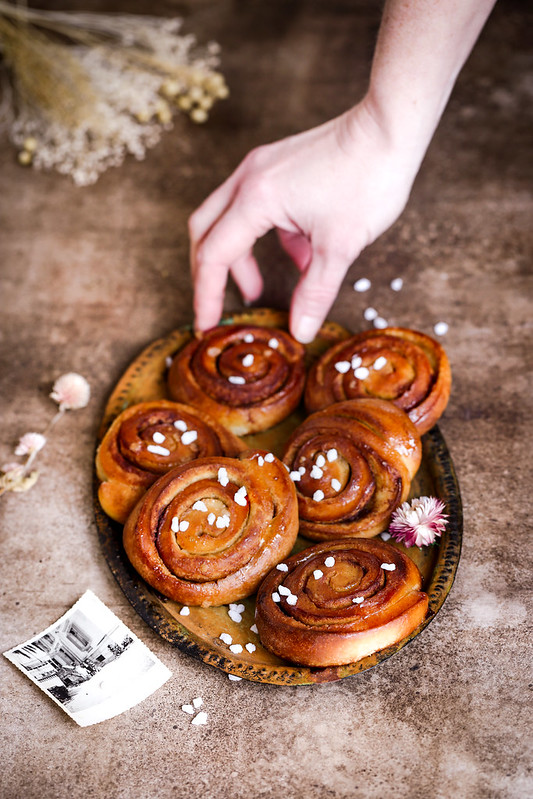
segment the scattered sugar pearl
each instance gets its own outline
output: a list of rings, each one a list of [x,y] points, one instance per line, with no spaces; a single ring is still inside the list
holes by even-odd
[[[241,681],[242,679],[242,677],[236,675],[230,674],[228,674],[228,677],[230,681]]]
[[[380,536],[383,541],[387,541],[391,538],[391,534],[387,532],[382,532],[380,535]]]
[[[275,603],[279,603],[281,600],[280,596],[278,592],[273,592],[272,595],[272,599]]]
[[[253,365],[254,361],[254,355],[250,353],[244,356],[242,360],[242,363],[244,367],[249,367]]]
[[[203,711],[201,711],[191,720],[191,724],[196,725],[196,726],[203,725],[207,723],[207,713]]]
[[[382,569],[388,571],[393,571],[396,569],[396,565],[392,563],[382,563],[381,566]]]
[[[264,460],[269,463],[274,462],[275,458],[276,457],[272,454],[274,453],[268,453],[264,456]]]
[[[326,460],[323,454],[319,454],[316,459],[315,464],[320,468],[324,467]]]
[[[403,279],[401,278],[396,278],[391,281],[390,286],[392,290],[398,292],[402,289],[403,285]]]
[[[312,468],[310,474],[311,478],[316,479],[320,479],[323,475],[323,470],[320,468],[315,464]]]
[[[265,461],[263,456],[259,455],[257,459],[258,463],[258,464],[261,468],[263,466]]]
[[[434,326],[434,330],[435,334],[439,336],[443,336],[448,332],[449,328],[448,324],[442,321],[437,323]]]
[[[208,514],[207,520],[209,525],[213,525],[215,523],[216,517],[214,513],[212,512]]]
[[[230,522],[230,518],[228,515],[225,515],[217,517],[216,522],[216,527],[219,529],[223,529],[229,526]]]
[[[323,573],[322,570],[318,569],[316,569],[313,571],[313,575],[316,580],[317,580],[323,577]]]
[[[227,471],[228,470],[224,467],[220,467],[217,474],[218,482],[224,487],[228,485],[229,479]]]
[[[243,613],[245,609],[245,605],[241,603],[231,603],[230,602],[229,607],[239,613]]]
[[[290,589],[283,585],[278,586],[278,593],[282,596],[289,596],[291,593]]]
[[[172,532],[178,532],[180,527],[180,523],[179,518],[175,516],[175,517],[172,518],[171,523],[171,528]]]
[[[197,431],[192,430],[183,433],[181,437],[181,442],[185,445],[189,445],[195,441],[196,441],[198,436]]]
[[[207,512],[207,507],[204,501],[202,500],[198,500],[193,504],[192,509],[200,511]]]
[[[337,449],[333,448],[327,451],[327,458],[328,462],[333,462],[337,460],[338,454]]]
[[[251,631],[256,634],[258,634],[258,629],[256,625],[257,624],[253,624],[250,628],[250,632]]]
[[[298,470],[301,475],[305,474],[306,470],[305,467],[301,466],[300,466]]]
[[[355,291],[360,292],[365,292],[369,290],[371,286],[371,281],[367,278],[360,278],[355,282],[353,287]]]
[[[339,480],[335,478],[334,477],[331,481],[331,487],[332,487],[334,491],[339,492],[341,489],[341,484]]]
[[[298,598],[297,596],[291,593],[286,599],[287,604],[291,605],[292,606],[296,605]]]
[[[247,643],[245,646],[246,650],[250,653],[253,653],[255,650],[256,652],[256,646],[252,643]]]
[[[361,366],[362,362],[362,358],[359,356],[353,356],[351,360],[351,368],[354,370]]]
[[[379,356],[373,364],[373,368],[378,371],[382,369],[386,364],[387,363],[387,359],[383,356]]]
[[[235,654],[239,654],[242,653],[243,649],[242,645],[238,644],[233,644],[229,646],[230,651]]]
[[[229,646],[230,645],[231,645],[233,640],[231,635],[227,633],[222,633],[219,637],[221,641]]]
[[[353,598],[352,602],[356,604],[360,604],[364,601],[364,597],[356,597],[354,598]]]
[[[373,321],[374,327],[378,329],[383,329],[387,327],[388,326],[388,322],[383,317],[377,316]]]
[[[245,335],[243,339],[245,343],[252,343],[254,342],[254,338],[253,334],[249,333]]]
[[[175,428],[184,433],[187,429],[187,424],[182,420],[177,420],[173,423]]]
[[[242,614],[233,609],[229,609],[228,611],[228,615],[232,621],[233,621],[238,624],[242,621]]]
[[[190,610],[188,606],[183,606],[178,614],[183,616],[187,616],[190,614]]]
[[[186,705],[182,705],[181,710],[190,715],[194,715],[194,707],[190,704],[184,704]]]
[[[367,307],[369,308],[366,308],[363,314],[364,318],[368,321],[372,321],[378,317],[378,313],[376,309],[372,307]]]
[[[279,346],[279,341],[275,338],[271,338],[268,343],[268,346],[273,349],[277,349]]]
[[[246,381],[245,382],[245,377],[232,375],[228,377],[228,381],[232,384],[237,385],[244,385]]]
[[[203,705],[203,699],[199,697],[197,697],[193,699],[192,703],[194,708],[197,709]]]
[[[147,446],[147,450],[152,453],[164,456],[169,456],[171,451],[166,448],[159,445],[153,445],[151,444]]]
[[[276,569],[282,572],[287,572],[288,570],[288,565],[284,563],[279,563],[278,565],[277,563]]]
[[[325,495],[323,491],[319,489],[314,492],[313,496],[313,500],[317,502],[321,501],[323,500]]]
[[[172,364],[173,358],[170,356],[166,356],[165,361],[166,368],[169,369]]]
[[[158,431],[154,432],[153,437],[152,437],[155,444],[161,444],[165,441],[165,437],[161,432]]]
[[[299,471],[291,471],[289,475],[292,480],[296,482],[300,481],[301,479],[301,475]]]
[[[189,522],[186,520],[182,520],[179,524],[179,531],[181,532],[185,532],[189,527]]]
[[[357,379],[361,380],[365,380],[369,375],[370,374],[368,368],[367,368],[363,366],[356,368],[354,371],[354,375]]]
[[[246,486],[241,486],[235,494],[234,496],[234,500],[239,506],[245,507],[247,503],[247,498],[246,500],[247,495]]]
[[[331,556],[330,556],[325,559],[325,566],[328,567],[333,567],[335,564],[335,558]]]
[[[334,364],[335,368],[339,373],[344,374],[348,372],[350,368],[350,362],[348,361],[339,361]]]

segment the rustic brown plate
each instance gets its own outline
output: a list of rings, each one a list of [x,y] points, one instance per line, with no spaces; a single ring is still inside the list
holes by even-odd
[[[439,497],[445,504],[449,519],[447,530],[436,546],[406,550],[399,544],[394,544],[415,561],[423,575],[423,587],[429,596],[429,609],[425,621],[406,638],[400,642],[352,664],[326,668],[300,667],[277,658],[262,646],[257,635],[249,630],[254,622],[255,597],[244,600],[245,609],[241,624],[229,619],[227,606],[216,608],[190,608],[189,616],[179,616],[180,605],[166,598],[146,584],[130,565],[122,546],[122,527],[104,515],[97,498],[98,479],[94,479],[94,505],[101,546],[109,567],[127,598],[142,618],[167,641],[197,658],[228,673],[253,681],[282,685],[299,685],[334,681],[369,669],[397,652],[424,629],[439,611],[453,583],[460,555],[462,534],[462,513],[460,492],[452,461],[438,426],[423,437],[422,464],[411,488],[411,496],[431,495]],[[139,402],[168,397],[166,382],[167,361],[192,337],[191,327],[184,327],[153,343],[138,356],[118,382],[106,406],[99,435],[100,439],[115,417],[124,409]],[[303,410],[299,409],[285,421],[266,432],[244,437],[250,445],[269,449],[279,456],[287,436],[304,418]],[[254,309],[247,312],[224,316],[223,324],[238,323],[287,328],[287,314],[269,309]],[[315,340],[306,348],[309,364],[333,343],[351,335],[347,330],[334,323],[326,322]],[[254,643],[255,652],[233,655],[219,637],[222,632],[230,633],[234,643]],[[299,537],[295,549],[302,549],[314,543]]]

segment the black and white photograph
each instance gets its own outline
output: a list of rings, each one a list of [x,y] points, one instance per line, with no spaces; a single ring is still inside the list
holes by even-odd
[[[56,623],[29,640],[3,654],[58,704],[81,726],[88,726],[113,717],[137,704],[155,691],[171,676],[170,672],[149,650],[91,591],[87,591]]]

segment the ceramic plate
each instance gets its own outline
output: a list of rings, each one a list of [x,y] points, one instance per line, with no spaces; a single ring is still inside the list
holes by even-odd
[[[168,642],[195,657],[230,674],[258,682],[282,685],[312,684],[337,680],[369,669],[397,652],[429,624],[441,607],[452,585],[460,556],[462,533],[462,513],[459,487],[450,455],[439,429],[435,427],[422,438],[423,452],[422,464],[411,488],[411,496],[431,495],[439,497],[445,504],[449,519],[447,530],[437,545],[420,550],[416,548],[406,550],[399,544],[395,545],[415,561],[423,575],[423,589],[429,594],[429,609],[425,621],[404,640],[353,664],[324,668],[300,667],[279,659],[262,647],[258,637],[250,629],[254,622],[255,596],[242,601],[245,607],[241,623],[237,624],[229,618],[227,605],[217,608],[190,608],[190,616],[179,616],[180,605],[164,597],[145,583],[130,565],[122,547],[122,528],[103,513],[97,499],[98,480],[94,479],[94,500],[96,520],[103,552],[109,566],[124,593],[139,615]],[[169,397],[166,388],[166,375],[169,360],[192,336],[191,327],[183,327],[152,343],[138,356],[118,382],[107,404],[99,435],[100,439],[115,417],[126,408],[139,402]],[[250,446],[268,449],[279,455],[289,434],[304,418],[303,410],[299,409],[285,421],[266,432],[243,437]],[[269,309],[254,309],[247,312],[225,316],[223,324],[238,323],[287,328],[287,314]],[[315,340],[306,347],[309,364],[333,343],[351,335],[347,330],[331,322],[326,322]],[[233,655],[219,639],[221,632],[230,633],[234,643],[254,643],[255,652]],[[299,538],[296,548],[301,549],[314,543]]]

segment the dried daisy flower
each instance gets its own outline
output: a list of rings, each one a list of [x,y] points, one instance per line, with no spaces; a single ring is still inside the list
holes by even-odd
[[[447,515],[443,513],[445,506],[442,501],[434,497],[425,496],[405,502],[393,512],[389,528],[389,532],[392,538],[401,543],[408,548],[412,546],[422,547],[435,543],[436,538],[441,536],[447,524]]]
[[[46,443],[46,437],[40,433],[32,432],[28,432],[21,437],[17,446],[15,449],[15,455],[20,456],[29,456],[34,455],[44,447]]]
[[[128,14],[96,14],[44,11],[0,1],[0,52],[7,68],[4,72],[0,106],[0,124],[18,149],[18,163],[40,169],[53,169],[71,176],[79,186],[93,184],[107,167],[120,165],[128,154],[140,159],[158,142],[163,131],[171,128],[174,115],[183,111],[193,122],[203,123],[216,100],[226,98],[229,93],[223,77],[217,70],[219,47],[215,42],[199,49],[193,36],[180,34],[181,20]]]
[[[90,387],[88,381],[81,375],[73,372],[69,372],[59,377],[55,382],[50,397],[58,403],[60,412],[71,409],[80,409],[84,407],[88,404],[90,397]]]

